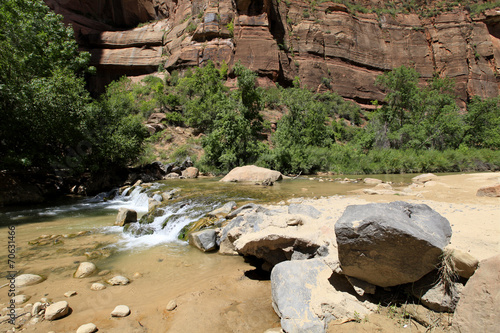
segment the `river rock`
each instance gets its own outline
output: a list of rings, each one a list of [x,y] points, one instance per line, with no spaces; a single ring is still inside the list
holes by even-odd
[[[107,288],[106,287],[104,284],[100,283],[93,283],[90,288],[91,290],[95,291],[99,291]]]
[[[437,179],[437,176],[431,173],[426,173],[428,174],[422,174],[418,176],[416,176],[412,178],[412,182],[418,184],[423,184],[427,182],[432,181]]]
[[[499,330],[500,316],[499,308],[500,310],[500,254],[480,262],[479,267],[469,280],[463,289],[461,297],[458,303],[453,317],[452,326],[453,330],[457,332],[496,332]]]
[[[199,231],[189,234],[189,243],[204,252],[212,251],[217,249],[217,245],[216,241],[217,235],[216,231],[213,229],[207,229]]]
[[[148,201],[148,212],[150,212],[154,211],[157,207],[161,205],[161,202],[156,200],[152,198],[149,198]]]
[[[382,183],[382,180],[378,179],[370,178],[364,178],[363,181],[365,184],[372,185],[376,185]]]
[[[84,278],[92,275],[96,272],[97,268],[94,263],[88,262],[82,262],[77,269],[74,274],[75,279],[76,278]]]
[[[479,262],[478,260],[468,253],[455,249],[448,247],[445,250],[446,253],[448,253],[451,260],[455,269],[455,273],[462,277],[467,279],[471,277],[477,269]]]
[[[225,177],[220,180],[222,182],[262,182],[268,180],[272,182],[278,181],[282,179],[282,174],[278,171],[273,170],[252,165],[247,165],[249,166],[237,167],[231,170]]]
[[[16,303],[14,304],[22,304],[26,302],[30,299],[30,296],[24,295],[17,295],[11,299]]]
[[[460,298],[460,295],[463,289],[463,284],[451,281],[449,286],[447,288],[444,283],[435,272],[431,272],[418,281],[412,284],[410,288],[410,293],[417,297],[423,305],[432,310],[438,312],[454,312],[457,304]]]
[[[137,221],[137,212],[134,210],[126,208],[120,208],[119,210],[114,224],[118,226],[124,226],[125,224],[132,223]]]
[[[35,302],[33,305],[31,312],[32,316],[36,316],[40,314],[42,310],[44,310],[45,307],[43,303],[41,302]]]
[[[98,330],[96,325],[92,323],[88,323],[88,324],[81,325],[77,330],[76,333],[90,333],[97,332]]]
[[[123,276],[115,276],[107,281],[108,284],[113,285],[126,285],[130,283],[129,279]]]
[[[16,288],[20,288],[22,287],[34,285],[39,283],[43,281],[43,279],[41,276],[33,274],[24,274],[17,276],[15,279],[15,284]]]
[[[199,174],[199,170],[197,168],[193,167],[189,167],[182,171],[182,176],[186,178],[187,179],[192,179],[197,178]]]
[[[168,311],[173,311],[177,306],[177,304],[175,300],[170,300],[166,307],[167,312]]]
[[[500,197],[500,184],[497,185],[489,186],[482,187],[477,191],[476,196],[498,197]]]
[[[321,215],[321,212],[319,211],[314,207],[309,205],[301,204],[293,204],[293,203],[289,205],[288,209],[288,213],[291,214],[295,214],[308,216],[314,219],[318,219]]]
[[[131,311],[130,310],[128,306],[124,305],[119,305],[115,307],[111,314],[112,317],[125,317],[129,315]]]
[[[208,216],[213,217],[225,216],[230,213],[233,208],[236,207],[236,202],[232,201],[230,202],[228,202],[221,207],[218,208],[212,211],[207,214]]]
[[[45,311],[45,320],[49,320],[50,321],[58,319],[65,316],[69,313],[70,309],[68,303],[65,301],[60,301],[55,303],[54,303],[47,307]]]
[[[451,229],[449,221],[426,205],[420,204],[412,204],[399,201],[390,203],[359,205],[349,205],[335,225],[335,230],[340,263],[344,274],[348,275],[381,287],[386,287],[413,282],[418,280],[433,270],[440,261],[440,256],[451,237]]]
[[[74,296],[78,294],[77,293],[76,291],[69,291],[65,293],[64,292],[64,296],[69,298]]]

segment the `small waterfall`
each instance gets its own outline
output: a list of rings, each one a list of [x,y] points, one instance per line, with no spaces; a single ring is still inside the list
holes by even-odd
[[[121,238],[116,245],[119,249],[128,249],[142,247],[149,247],[161,244],[175,242],[183,242],[178,239],[178,235],[185,226],[200,219],[207,213],[215,209],[221,204],[220,200],[207,198],[200,193],[200,196],[193,196],[165,202],[166,204],[156,209],[154,214],[156,215],[153,219],[151,223],[132,223],[125,227],[108,227],[103,231],[122,232]],[[133,188],[126,189],[122,194],[115,197],[107,208],[119,210],[118,209],[123,207],[135,210],[141,215],[146,215],[148,211],[148,202],[149,198],[158,199],[162,197],[153,193],[159,189],[160,184],[156,184],[146,190],[140,186]]]
[[[145,189],[140,186],[131,187],[124,190],[122,194],[118,195],[110,202],[111,204],[106,208],[114,209],[125,208],[132,209],[140,213],[146,213],[148,210],[148,202],[149,196]],[[157,184],[149,189],[154,189],[158,188]]]

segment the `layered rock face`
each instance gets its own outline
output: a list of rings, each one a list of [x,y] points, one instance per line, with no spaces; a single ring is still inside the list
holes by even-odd
[[[171,72],[205,64],[209,59],[220,66],[224,62],[230,66],[239,61],[266,79],[258,81],[264,85],[276,82],[287,86],[298,76],[302,86],[318,91],[332,90],[361,104],[369,104],[370,100],[383,99],[384,93],[375,83],[375,78],[383,72],[402,65],[414,66],[424,80],[437,75],[447,76],[454,79],[459,100],[466,101],[472,94],[487,97],[497,96],[499,92],[500,32],[500,11],[491,10],[472,18],[467,10],[458,8],[431,18],[421,18],[414,14],[396,15],[350,14],[345,6],[331,2],[324,2],[313,5],[305,0],[240,0],[234,1],[188,0],[112,0],[106,1],[44,0],[57,12],[62,14],[75,28],[77,38],[81,45],[92,53],[92,64],[98,67],[99,76],[93,84],[100,87],[123,74],[134,75],[153,73],[161,66]],[[152,20],[157,20],[140,28],[117,31],[120,28]]]

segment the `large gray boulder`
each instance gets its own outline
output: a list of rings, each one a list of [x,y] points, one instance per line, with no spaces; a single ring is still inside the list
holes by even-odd
[[[344,274],[348,275],[381,287],[388,287],[417,281],[435,268],[439,261],[444,248],[448,244],[451,237],[451,228],[448,220],[425,204],[413,204],[399,201],[390,203],[359,205],[348,206],[335,226],[335,230],[340,263]]]
[[[249,166],[237,167],[231,170],[225,177],[220,180],[222,182],[261,182],[269,180],[271,182],[273,182],[281,180],[283,176],[279,171],[277,171],[252,165],[247,165]]]
[[[204,252],[212,251],[217,249],[217,232],[213,229],[206,229],[200,231],[191,233],[189,236],[189,243]]]
[[[295,261],[286,261],[279,264],[274,267],[271,273],[272,303],[274,309],[281,319],[281,325],[283,330],[288,333],[321,332],[325,332],[326,325],[325,318],[322,319],[317,315],[312,307],[313,289],[317,287],[318,283],[318,279],[323,271],[325,271],[331,274],[331,269],[319,259],[311,259],[313,260]]]
[[[479,267],[469,280],[463,289],[462,294],[455,311],[452,323],[453,330],[457,332],[499,332],[500,314],[499,310],[500,308],[500,255],[493,257],[480,262]]]

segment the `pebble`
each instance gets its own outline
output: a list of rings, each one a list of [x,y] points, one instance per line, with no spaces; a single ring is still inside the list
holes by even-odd
[[[92,333],[97,331],[97,327],[96,325],[92,323],[90,323],[82,325],[78,328],[76,333]]]
[[[77,295],[77,292],[75,291],[69,291],[65,293],[64,296],[69,298],[70,297]]]
[[[82,262],[74,274],[75,279],[76,278],[84,278],[90,276],[96,272],[97,268],[94,263],[88,262]]]
[[[175,309],[177,306],[176,301],[174,300],[172,300],[167,304],[166,309],[167,311],[171,311]]]
[[[104,284],[100,283],[93,283],[90,288],[92,290],[97,291],[101,290],[106,289],[106,286]]]
[[[107,281],[108,284],[113,285],[126,285],[130,282],[128,278],[121,276],[116,276]]]
[[[43,281],[43,279],[41,276],[33,274],[22,274],[15,278],[15,286],[18,288],[32,285],[37,284]]]
[[[130,314],[130,310],[128,306],[124,305],[119,305],[115,307],[111,314],[112,317],[125,317],[129,315]]]
[[[133,278],[139,278],[143,276],[142,273],[139,272],[135,272],[133,276]]]
[[[104,276],[110,273],[110,270],[104,270],[100,272],[99,271],[98,276]]]
[[[22,295],[18,295],[14,297],[13,298],[13,299],[16,305],[17,304],[22,304],[28,301],[30,297],[31,296]]]
[[[35,304],[34,302],[31,312],[32,316],[36,316],[40,314],[40,313],[44,308],[43,304],[40,302],[36,302]]]
[[[69,306],[67,302],[65,301],[60,301],[55,303],[54,303],[47,307],[45,311],[45,320],[47,320],[51,321],[62,317],[68,314],[69,312]]]

